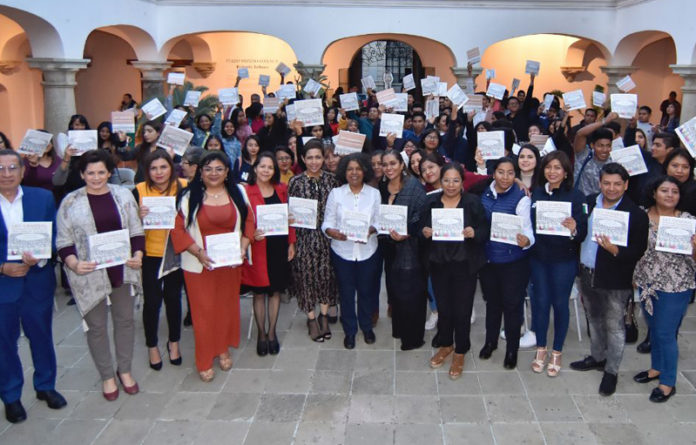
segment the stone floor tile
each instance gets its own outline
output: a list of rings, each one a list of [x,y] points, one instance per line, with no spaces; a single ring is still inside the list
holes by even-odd
[[[355,370],[368,370],[374,372],[389,371],[394,369],[394,351],[368,350],[356,350],[356,359],[354,367]]]
[[[474,423],[487,422],[488,418],[486,412],[484,401],[482,396],[448,396],[440,395],[440,409],[443,423]]]
[[[296,422],[276,422],[254,421],[250,427],[244,443],[246,445],[288,445],[292,443],[294,433],[296,429]]]
[[[274,369],[291,370],[311,370],[315,369],[317,360],[319,355],[319,349],[315,347],[306,347],[293,348],[282,348],[274,363]],[[303,339],[305,344],[307,343],[307,339]]]
[[[430,396],[396,396],[394,400],[395,423],[404,424],[432,424],[437,425],[441,424],[440,406],[437,398],[434,394]]]
[[[153,422],[149,420],[126,420],[112,419],[107,426],[95,440],[94,445],[127,445],[140,444],[153,426]]]
[[[632,424],[608,423],[588,423],[590,430],[594,433],[596,441],[600,445],[641,445],[649,443],[640,432],[636,426]]]
[[[542,432],[538,423],[494,423],[492,426],[493,434],[497,445],[536,445],[544,443],[544,438]]]
[[[480,445],[493,445],[494,441],[490,424],[486,423],[480,423],[476,424],[447,424],[443,425],[445,440],[446,445],[456,445],[468,443]]]
[[[189,445],[193,443],[198,436],[200,421],[178,420],[157,420],[142,443],[144,445]]]
[[[255,345],[253,347],[246,347],[240,353],[233,356],[234,364],[234,368],[239,369],[269,369],[273,368],[277,355],[268,355],[261,357],[257,355]]]
[[[396,380],[395,393],[397,395],[437,395],[437,391],[436,372],[396,371],[395,376]]]
[[[187,375],[180,383],[178,390],[184,392],[212,392],[216,393],[220,392],[222,388],[225,384],[228,377],[229,371],[221,371],[217,365],[214,367],[215,375],[213,380],[209,382],[202,381],[198,372],[196,369],[190,369]]]
[[[311,386],[313,370],[272,370],[267,380],[265,390],[266,393],[275,393],[279,394],[283,393],[306,394]]]
[[[352,424],[377,423],[394,423],[394,397],[385,395],[361,395],[352,395],[350,404],[348,422]]]
[[[299,421],[305,403],[306,395],[294,394],[265,394],[261,396],[259,407],[255,416],[255,421],[268,422],[295,422]]]
[[[191,368],[185,369],[181,367],[164,366],[161,371],[152,371],[146,374],[144,378],[140,378],[138,383],[141,391],[154,392],[158,392],[162,393],[167,392],[171,392],[173,388],[178,388],[184,379],[190,374],[196,371]]]
[[[572,396],[583,417],[586,422],[597,423],[628,423],[628,414],[622,403],[616,396],[606,397],[599,395],[593,395],[574,395]]]
[[[115,419],[126,420],[159,419],[165,407],[173,396],[173,393],[153,393],[141,392],[135,397],[127,397],[114,416]]]
[[[233,422],[217,420],[213,421],[199,421],[198,430],[194,441],[194,445],[235,444],[242,444],[250,428],[250,424],[246,422]]]
[[[316,368],[318,370],[323,370],[342,371],[354,369],[356,358],[356,351],[343,349],[321,349],[319,352]]]
[[[79,402],[69,417],[72,419],[109,419],[113,417],[120,408],[127,400],[127,398],[133,398],[138,397],[139,393],[133,396],[128,395],[122,390],[118,399],[111,402],[105,400],[101,392],[91,392],[87,393],[83,400]]]
[[[352,391],[353,394],[375,394],[390,395],[394,394],[394,372],[391,370],[372,371],[374,370],[357,370],[353,372]]]
[[[449,376],[448,369],[436,371],[438,391],[442,395],[477,395],[481,394],[481,388],[477,372],[464,372],[460,378],[456,380],[452,380]]]
[[[377,424],[363,423],[361,424],[350,424],[346,425],[345,445],[387,444],[391,444],[394,443],[394,432],[395,426],[390,424]]]
[[[208,414],[207,419],[212,420],[241,421],[251,421],[256,413],[260,400],[261,395],[244,393],[235,394],[223,392],[217,396],[215,403]]]
[[[348,395],[328,394],[310,394],[307,398],[302,417],[302,422],[312,422],[345,423],[347,420],[348,411],[350,406],[350,399]]]
[[[430,370],[429,362],[432,355],[429,347],[426,351],[425,347],[420,349],[408,351],[403,351],[397,350],[395,353],[395,369],[398,371],[419,371],[424,372]]]
[[[570,395],[530,395],[529,398],[535,413],[536,417],[539,422],[582,422],[582,416],[574,401]]]
[[[394,441],[395,444],[421,445],[438,445],[443,444],[443,433],[442,426],[438,423],[432,424],[399,424],[394,427],[395,432]]]
[[[43,444],[50,443],[54,431],[57,426],[62,420],[56,419],[38,419],[29,419],[21,423],[11,425],[4,430],[0,436],[0,443],[5,444]]]
[[[319,445],[323,444],[340,445],[344,443],[345,437],[346,423],[308,422],[304,421],[299,423],[296,433],[295,439],[293,445]]]
[[[486,395],[484,398],[486,405],[486,411],[491,422],[530,422],[535,420],[529,401],[526,397],[518,395]]]
[[[227,379],[222,389],[222,392],[243,393],[263,393],[264,390],[270,377],[270,370],[252,370],[232,369],[227,377]]]
[[[50,441],[46,442],[55,445],[73,445],[78,443],[87,444],[92,443],[101,431],[104,429],[108,422],[107,420],[81,419],[65,419],[58,425],[52,433]]]
[[[540,425],[547,445],[593,445],[597,443],[594,435],[590,430],[587,424],[583,423],[549,422],[542,422]]]
[[[195,421],[205,419],[209,414],[216,401],[217,394],[203,393],[187,393],[181,392],[174,395],[165,406],[160,415],[160,419],[165,420],[180,420]]]
[[[490,371],[488,372],[481,372],[477,373],[483,394],[524,394],[524,388],[517,372],[513,371],[494,372]]]

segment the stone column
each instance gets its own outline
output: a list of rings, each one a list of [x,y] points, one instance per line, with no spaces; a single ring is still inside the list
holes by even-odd
[[[483,71],[482,67],[472,67],[470,72],[468,67],[451,67],[452,72],[457,80],[457,84],[465,91],[470,94],[474,94],[476,87],[476,79]],[[473,84],[474,91],[467,91],[468,85]]]
[[[318,82],[320,76],[323,72],[326,65],[320,64],[312,64],[310,65],[297,63],[293,65],[296,70],[301,78],[301,83],[304,84],[311,78]],[[287,82],[292,79],[286,79]]]
[[[164,88],[165,80],[164,72],[171,67],[172,62],[163,61],[134,61],[130,64],[139,70],[142,75],[141,81],[142,89],[142,102],[144,103],[153,98],[162,96],[164,93]]]
[[[683,123],[689,120],[696,115],[696,65],[680,65],[674,64],[669,66],[674,73],[680,75],[684,80],[684,86],[681,88],[683,96],[681,101],[682,105],[681,109],[680,122]]]
[[[86,68],[91,59],[32,58],[26,58],[29,67],[42,70],[43,75],[44,103],[44,126],[46,130],[54,134],[66,131],[70,117],[76,113],[75,88],[77,84],[75,78],[78,70]]]
[[[622,93],[615,84],[627,75],[632,74],[637,68],[628,64],[627,66],[601,66],[600,70],[608,76],[608,87],[606,92],[608,100],[610,94],[615,94]]]

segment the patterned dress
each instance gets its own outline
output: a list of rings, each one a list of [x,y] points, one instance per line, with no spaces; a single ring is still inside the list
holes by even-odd
[[[337,287],[334,273],[330,259],[330,240],[321,232],[320,228],[323,221],[326,203],[330,191],[339,185],[334,174],[322,171],[320,177],[315,179],[308,177],[305,173],[292,177],[289,184],[288,196],[317,200],[317,230],[301,228],[296,228],[296,256],[291,263],[292,281],[289,293],[297,298],[299,308],[306,313],[314,310],[317,303],[332,305],[336,304]]]

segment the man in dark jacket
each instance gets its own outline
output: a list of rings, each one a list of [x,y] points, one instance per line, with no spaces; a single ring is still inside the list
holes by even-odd
[[[604,369],[604,374],[598,393],[608,396],[615,392],[618,372],[625,344],[624,311],[627,301],[633,297],[632,277],[635,266],[647,247],[648,231],[648,216],[625,194],[628,187],[629,173],[619,163],[606,163],[600,171],[600,193],[588,196],[587,201],[590,214],[588,221],[588,235],[581,246],[580,263],[580,289],[589,323],[591,337],[590,356],[570,364],[571,368],[577,370]],[[627,239],[618,240],[625,229],[625,222],[619,217],[628,213]],[[598,209],[615,211],[606,216],[599,216]]]

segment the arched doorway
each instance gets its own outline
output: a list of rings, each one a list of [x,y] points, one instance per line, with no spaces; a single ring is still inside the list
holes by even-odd
[[[354,55],[349,67],[348,86],[361,86],[360,80],[370,74],[374,79],[378,90],[384,89],[384,74],[389,71],[393,76],[393,88],[397,91],[401,90],[402,78],[411,73],[417,79],[425,76],[421,60],[417,52],[407,43],[396,40],[376,40],[363,45]],[[418,90],[420,87],[419,82],[416,82]]]

